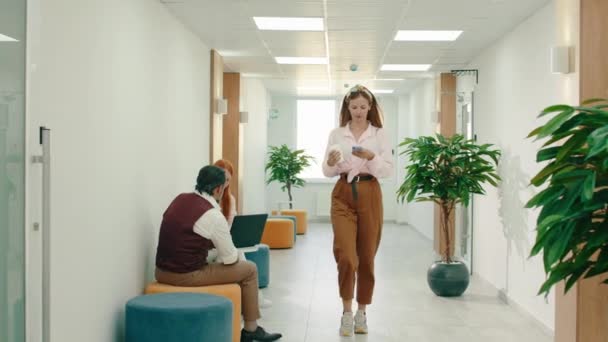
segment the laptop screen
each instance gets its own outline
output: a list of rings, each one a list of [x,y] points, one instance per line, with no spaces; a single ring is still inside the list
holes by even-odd
[[[260,243],[262,237],[268,214],[256,214],[254,215],[241,215],[235,216],[231,229],[232,240],[236,248],[252,247]]]

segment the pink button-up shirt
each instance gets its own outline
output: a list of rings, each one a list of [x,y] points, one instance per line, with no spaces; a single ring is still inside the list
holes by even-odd
[[[385,131],[381,128],[377,128],[370,123],[367,129],[360,137],[357,141],[351,131],[350,122],[345,126],[334,129],[330,134],[322,167],[325,177],[332,177],[343,173],[347,173],[347,181],[350,183],[355,176],[361,173],[367,173],[372,175],[377,178],[385,178],[390,177],[393,173],[393,161],[392,150],[387,138]],[[357,157],[352,154],[352,145],[360,146],[373,152],[375,155],[372,160],[368,160]],[[338,145],[344,159],[331,167],[327,163],[330,150],[336,145]]]

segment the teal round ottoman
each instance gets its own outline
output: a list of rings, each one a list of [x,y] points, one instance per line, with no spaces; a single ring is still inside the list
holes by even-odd
[[[126,342],[166,342],[170,341],[183,342],[232,342],[232,303],[226,298],[209,294],[181,293],[161,293],[163,294],[142,295],[129,300],[126,305]]]
[[[269,260],[269,246],[265,244],[256,245],[257,249],[256,251],[246,252],[244,253],[247,260],[248,260],[256,264],[258,273],[258,284],[259,288],[266,288],[269,284],[269,275],[270,271]]]

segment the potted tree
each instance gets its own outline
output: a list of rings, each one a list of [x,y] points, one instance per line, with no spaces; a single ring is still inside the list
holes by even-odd
[[[293,209],[293,198],[291,190],[295,187],[301,187],[305,184],[304,180],[298,177],[298,174],[303,171],[306,167],[310,165],[310,161],[315,159],[310,156],[305,154],[303,150],[292,150],[285,144],[278,147],[274,146],[269,146],[268,159],[265,168],[266,172],[271,172],[266,183],[269,184],[275,181],[282,184],[281,189],[283,191],[287,190],[289,202],[289,209]]]
[[[541,208],[537,221],[537,231],[536,240],[531,252],[533,256],[542,252],[544,267],[547,278],[540,288],[539,293],[548,294],[553,285],[564,280],[566,293],[580,278],[589,278],[608,272],[608,113],[608,99],[592,99],[577,107],[565,105],[556,105],[547,108],[540,113],[539,117],[552,116],[550,120],[530,133],[529,136],[538,139],[548,138],[537,154],[537,162],[548,163],[530,182],[536,187],[547,186],[528,201],[526,208]]]
[[[469,281],[469,273],[466,265],[462,262],[454,260],[451,244],[453,223],[451,219],[457,205],[468,206],[473,194],[485,194],[482,183],[488,183],[496,187],[500,178],[496,172],[500,151],[492,149],[492,144],[477,145],[474,140],[467,140],[461,135],[454,135],[450,139],[438,134],[434,137],[430,136],[423,136],[416,139],[407,138],[398,146],[406,148],[399,155],[407,155],[410,163],[406,168],[406,177],[397,192],[398,200],[417,201],[430,201],[435,203],[440,207],[441,217],[440,225],[442,232],[442,244],[443,248],[440,252],[441,259],[433,264],[429,269],[427,275],[427,280],[432,291],[439,296],[459,296],[467,289]]]

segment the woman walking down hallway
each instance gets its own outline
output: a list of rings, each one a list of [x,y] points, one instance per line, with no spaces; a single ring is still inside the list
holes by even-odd
[[[383,221],[382,193],[377,179],[390,177],[393,171],[392,150],[382,126],[382,115],[376,98],[365,86],[357,85],[348,92],[343,99],[340,114],[340,126],[330,133],[323,166],[324,175],[328,177],[340,176],[331,195],[331,219],[334,233],[333,250],[338,269],[339,292],[343,303],[343,312],[341,320],[340,335],[351,336],[353,331],[358,334],[366,334],[368,330],[366,312],[367,305],[371,304],[375,282],[374,269],[374,261],[380,241]],[[353,317],[352,302],[355,295],[355,284],[358,309]]]

